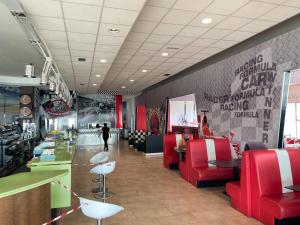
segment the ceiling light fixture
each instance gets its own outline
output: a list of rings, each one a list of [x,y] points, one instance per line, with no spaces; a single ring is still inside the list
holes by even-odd
[[[144,73],[148,72],[148,70],[144,69],[141,71]]]
[[[204,24],[208,24],[212,23],[212,19],[210,18],[204,18],[200,21]]]
[[[96,76],[98,78],[102,76],[98,74],[94,76]]]
[[[102,63],[106,63],[108,61],[104,59],[101,59],[100,62]]]
[[[120,87],[123,89],[124,89],[127,87],[125,86]]]
[[[130,82],[134,82],[133,78],[132,80],[131,78]]]
[[[165,57],[169,55],[167,52],[163,52],[161,55]]]
[[[121,30],[114,28],[112,28],[108,30],[110,33],[119,33],[120,31]]]
[[[93,86],[97,86],[96,82],[95,84],[94,82]]]

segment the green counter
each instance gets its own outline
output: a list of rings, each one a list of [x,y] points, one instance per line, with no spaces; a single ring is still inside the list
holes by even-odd
[[[56,141],[55,152],[55,160],[43,160],[39,157],[34,159],[30,162],[29,166],[32,172],[46,172],[58,170],[65,170],[68,172],[58,180],[67,187],[71,187],[71,169],[72,161],[74,157],[76,150],[76,146],[75,144],[67,146],[67,141]],[[71,193],[67,190],[58,185],[51,185],[51,208],[60,208],[67,207],[71,206]]]
[[[59,180],[68,174],[68,170],[57,170],[59,171],[39,172],[28,172],[20,173],[2,178],[0,178],[0,198],[1,198],[9,196],[30,190],[48,183]]]

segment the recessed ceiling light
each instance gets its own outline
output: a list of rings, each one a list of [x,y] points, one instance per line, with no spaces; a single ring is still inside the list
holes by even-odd
[[[131,78],[130,82],[134,82],[133,78],[132,80]]]
[[[163,57],[170,55],[166,52],[164,52],[160,55],[165,56]]]
[[[110,33],[119,33],[121,31],[115,28],[112,28],[108,30]]]
[[[120,87],[123,89],[124,89],[127,87],[125,86]]]
[[[98,74],[94,76],[96,76],[98,78],[102,76]]]
[[[108,61],[104,59],[101,59],[100,62],[102,63],[106,63]]]
[[[200,21],[204,24],[208,24],[212,23],[212,19],[210,18],[204,18]]]
[[[97,84],[95,83],[93,83],[93,86],[97,86]]]
[[[141,71],[144,73],[148,72],[148,70],[144,69]]]

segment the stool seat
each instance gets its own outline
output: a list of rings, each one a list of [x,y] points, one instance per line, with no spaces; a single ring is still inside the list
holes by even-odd
[[[104,163],[96,166],[90,170],[90,173],[100,174],[102,175],[106,175],[113,172],[114,171],[116,162],[115,161],[111,161],[111,162]]]
[[[80,201],[81,209],[84,215],[90,218],[96,219],[97,220],[101,220],[112,216],[124,210],[124,208],[120,206],[112,204],[106,203],[101,202],[87,199],[85,198],[81,198],[80,196]]]
[[[98,164],[107,162],[109,159],[109,157],[110,153],[108,152],[101,152],[99,153],[98,153],[91,158],[90,161],[91,164]]]

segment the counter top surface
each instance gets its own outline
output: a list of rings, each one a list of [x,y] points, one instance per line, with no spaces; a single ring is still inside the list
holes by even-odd
[[[46,160],[39,158],[41,157],[34,158],[34,159],[30,161],[29,165],[31,166],[44,165],[63,164],[73,163],[72,162],[72,161],[74,157],[76,149],[76,144],[70,145],[68,147],[67,141],[56,141],[55,152],[55,159],[53,160]]]
[[[0,198],[1,198],[9,196],[35,188],[59,179],[64,176],[68,173],[68,170],[53,170],[55,171],[33,172],[28,172],[20,173],[13,175],[1,178],[0,179]]]

